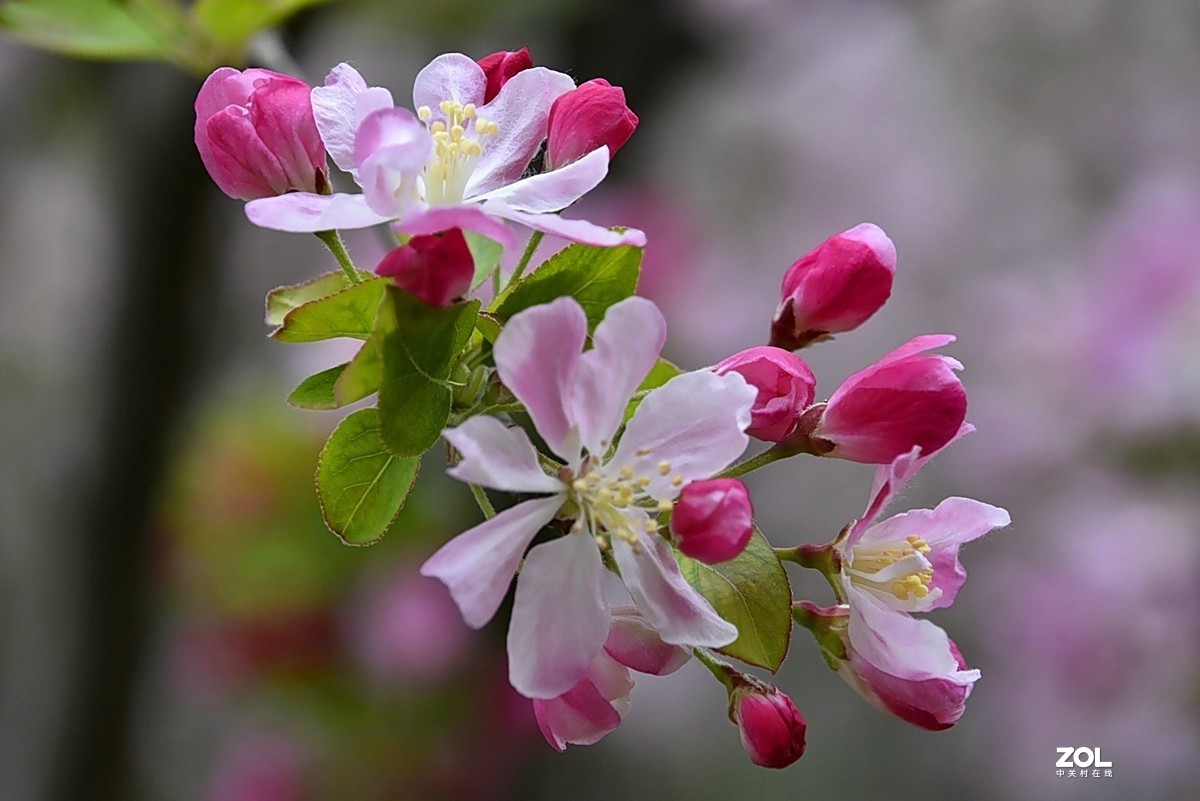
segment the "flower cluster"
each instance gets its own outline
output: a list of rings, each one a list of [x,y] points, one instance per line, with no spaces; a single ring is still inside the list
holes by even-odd
[[[378,393],[377,405],[352,412],[332,434],[317,467],[318,492],[328,527],[349,544],[368,544],[383,535],[404,503],[424,454],[444,439],[450,475],[469,486],[485,518],[429,555],[420,572],[443,582],[467,625],[481,629],[512,599],[507,627],[508,681],[531,702],[540,729],[552,747],[594,743],[617,727],[628,710],[633,672],[666,675],[696,659],[724,685],[743,746],[754,764],[779,768],[795,762],[805,751],[807,724],[791,697],[725,661],[729,657],[775,672],[786,658],[793,621],[812,631],[827,662],[871,703],[916,725],[939,730],[956,722],[980,671],[968,669],[957,646],[935,624],[912,616],[949,605],[965,579],[958,546],[1010,522],[1004,510],[961,497],[880,520],[882,510],[933,456],[971,428],[957,360],[932,352],[955,341],[952,335],[920,335],[854,374],[820,402],[816,375],[795,351],[862,326],[891,295],[897,249],[880,227],[865,222],[831,238],[787,269],[767,344],[743,350],[710,367],[686,372],[662,357],[667,324],[656,305],[634,294],[645,236],[635,228],[607,229],[559,214],[599,184],[639,124],[621,89],[599,78],[582,83],[535,63],[525,48],[474,59],[461,54],[440,55],[416,75],[410,110],[343,62],[316,88],[266,70],[217,70],[197,97],[196,144],[218,187],[245,203],[250,221],[271,229],[319,234],[342,269],[271,293],[266,307],[275,338],[294,343],[346,336],[364,341],[355,358],[305,380],[288,401],[305,408],[340,408]],[[773,547],[757,526],[745,474],[797,454],[878,465],[868,509],[827,544]],[[396,240],[370,274],[355,268],[336,231],[375,226]],[[784,563],[821,570],[837,601],[831,607],[793,598]],[[573,243],[538,269],[527,270],[544,233]],[[502,269],[502,251],[519,245],[513,223],[532,231],[512,272]],[[362,190],[334,193],[328,159]],[[753,438],[770,445],[740,462]]]

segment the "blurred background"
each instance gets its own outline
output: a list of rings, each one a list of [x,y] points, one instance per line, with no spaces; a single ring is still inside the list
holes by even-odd
[[[810,747],[801,761],[781,774],[751,767],[726,716],[724,691],[695,663],[668,679],[641,677],[624,725],[597,745],[557,755],[540,739],[529,706],[504,683],[503,621],[478,634],[465,629],[440,585],[417,576],[415,567],[442,541],[477,520],[469,495],[429,459],[414,497],[382,545],[349,550],[323,529],[311,483],[318,448],[341,414],[294,411],[282,401],[302,376],[344,360],[345,348],[271,343],[261,319],[264,292],[333,267],[316,239],[255,229],[206,177],[192,143],[193,101],[201,77],[162,63],[80,62],[0,38],[0,743],[0,797],[7,801],[243,801],[726,798],[1194,799],[1200,796],[1200,125],[1200,6],[1180,0],[855,0],[511,0],[340,0],[308,9],[287,22],[280,39],[310,82],[344,59],[404,99],[417,70],[439,52],[487,53],[529,45],[536,63],[623,86],[642,126],[578,216],[641,227],[651,236],[641,290],[664,306],[670,328],[667,356],[693,369],[765,340],[784,269],[826,237],[865,220],[881,224],[898,246],[895,297],[865,328],[808,350],[824,398],[847,376],[918,333],[955,332],[977,432],[935,462],[901,500],[905,509],[964,494],[1010,509],[1015,524],[965,549],[971,580],[953,608],[935,614],[983,676],[959,725],[933,734],[876,713],[829,671],[802,629],[777,680],[807,715]],[[801,459],[769,466],[750,481],[760,525],[776,545],[826,541],[866,506],[870,467]],[[1099,747],[1113,777],[1057,777],[1057,746]],[[831,602],[818,579],[793,574],[796,595]],[[349,241],[364,268],[381,254],[371,237]]]

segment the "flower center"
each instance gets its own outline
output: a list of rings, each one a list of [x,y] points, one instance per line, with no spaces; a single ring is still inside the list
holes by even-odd
[[[874,546],[854,545],[847,572],[853,583],[864,589],[892,596],[901,601],[924,598],[929,594],[933,573],[932,567],[925,555],[931,552],[930,546],[920,537],[912,535],[901,541],[894,541]]]
[[[452,100],[443,100],[438,109],[445,118],[432,121],[434,111],[428,106],[421,106],[417,111],[418,118],[427,124],[434,143],[433,155],[424,172],[425,200],[430,205],[454,205],[462,202],[466,184],[482,152],[485,139],[495,136],[499,129],[498,123],[477,118],[475,105],[470,103],[464,105]]]
[[[573,532],[588,531],[602,550],[611,547],[611,537],[618,537],[634,546],[635,551],[639,548],[637,528],[642,528],[646,533],[653,534],[658,530],[657,514],[673,510],[673,502],[669,500],[655,500],[646,492],[653,480],[647,475],[635,475],[631,467],[625,466],[614,474],[607,473],[602,465],[590,466],[585,462],[579,476],[570,482],[571,496],[579,508],[579,516],[572,528]],[[664,460],[656,465],[660,475],[665,476],[671,473],[671,464]],[[683,478],[677,475],[671,481],[676,486],[682,486]],[[639,449],[637,456],[650,455],[647,449]]]

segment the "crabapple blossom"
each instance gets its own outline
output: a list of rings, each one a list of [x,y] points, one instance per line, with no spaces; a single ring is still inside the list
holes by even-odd
[[[781,289],[782,299],[772,324],[771,344],[791,350],[797,349],[834,334],[855,329],[875,313],[890,298],[896,263],[896,252],[893,243],[879,227],[870,223],[863,223],[830,238],[794,263],[784,276]]]
[[[310,87],[298,79],[263,69],[238,70],[222,66],[207,77],[196,98],[195,143],[205,167],[219,188],[232,198],[246,201],[277,196],[293,191],[321,193],[329,190],[325,150],[317,130],[310,101]]]
[[[468,292],[474,275],[474,260],[461,229],[452,229],[442,234],[432,234],[413,237],[409,242],[390,251],[375,268],[376,275],[394,278],[396,285],[430,305],[445,307]]]
[[[486,75],[487,81],[484,96],[485,103],[491,102],[496,96],[505,83],[518,73],[533,67],[533,62],[528,47],[523,47],[516,51],[499,51],[479,59],[477,63]]]
[[[751,426],[746,431],[751,437],[770,442],[780,442],[795,429],[802,412],[813,402],[816,380],[810,368],[801,358],[787,350],[771,346],[759,346],[736,353],[717,364],[713,369],[720,375],[736,370],[759,392],[752,410]]]
[[[959,362],[949,357],[925,352],[955,341],[952,335],[927,335],[917,337],[866,368],[847,378],[826,403],[808,409],[793,439],[807,438],[812,452],[851,461],[886,465],[917,446],[923,454],[933,454],[953,439],[963,425],[967,404],[966,391],[954,371],[963,368]]]
[[[500,380],[524,406],[543,441],[563,463],[554,475],[546,474],[526,433],[489,416],[475,416],[444,434],[462,458],[448,472],[459,480],[503,491],[536,494],[451,540],[426,562],[421,572],[444,581],[469,625],[479,628],[495,614],[524,555],[508,636],[510,681],[526,697],[548,699],[567,693],[586,673],[603,647],[610,627],[610,613],[601,588],[604,567],[600,549],[609,550],[639,611],[665,644],[720,647],[733,641],[738,634],[682,576],[670,545],[658,533],[657,514],[671,509],[683,486],[719,472],[744,450],[754,392],[739,375],[718,376],[709,370],[679,375],[644,397],[613,448],[630,399],[655,363],[665,338],[665,324],[655,304],[636,296],[612,305],[592,336],[593,348],[584,353],[588,319],[576,300],[564,297],[513,315],[495,342],[494,356]],[[536,534],[556,517],[565,521],[566,534],[526,550]]]
[[[806,722],[795,704],[787,695],[775,688],[745,685],[734,688],[731,697],[731,717],[738,727],[743,747],[753,763],[762,767],[784,768],[796,762],[804,753],[806,746]]]
[[[576,161],[602,146],[607,147],[610,160],[629,139],[638,126],[638,117],[627,107],[623,89],[609,84],[606,80],[598,78],[586,82],[556,98],[549,111],[546,157],[549,168],[561,167]]]
[[[523,177],[546,137],[550,110],[554,100],[575,87],[571,77],[539,66],[521,70],[507,80],[490,101],[485,98],[489,79],[481,66],[465,55],[451,53],[437,57],[416,76],[413,93],[416,113],[396,107],[388,90],[371,86],[347,63],[337,65],[311,95],[318,130],[334,163],[357,180],[363,193],[322,195],[304,192],[252,201],[245,211],[254,224],[283,231],[312,232],[341,228],[354,229],[389,222],[396,231],[410,235],[432,234],[455,227],[480,233],[511,247],[515,239],[503,221],[516,222],[538,231],[597,246],[646,243],[641,231],[614,232],[581,220],[566,220],[556,215],[599,184],[608,172],[609,152],[603,145],[561,168]]]
[[[717,478],[691,483],[684,488],[675,504],[671,519],[671,530],[682,553],[706,563],[714,564],[733,559],[744,550],[753,533],[753,511],[747,489],[741,481],[731,478]]]

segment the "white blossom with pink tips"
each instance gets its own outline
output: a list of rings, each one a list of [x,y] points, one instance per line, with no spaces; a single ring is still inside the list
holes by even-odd
[[[610,549],[623,581],[643,617],[665,644],[689,647],[720,647],[735,641],[738,632],[682,576],[669,543],[657,533],[657,514],[669,509],[683,486],[721,471],[744,451],[755,392],[736,372],[721,377],[707,370],[680,375],[645,396],[614,449],[614,441],[630,400],[655,363],[665,339],[665,322],[655,304],[637,296],[612,305],[592,336],[593,349],[583,353],[587,332],[586,314],[574,299],[565,297],[514,315],[496,340],[494,352],[499,378],[525,407],[543,441],[564,465],[555,476],[544,472],[528,434],[493,417],[475,416],[444,435],[463,457],[448,473],[460,480],[501,491],[545,495],[521,502],[448,542],[423,565],[422,573],[444,581],[468,624],[478,629],[494,616],[519,566],[520,574],[508,637],[510,681],[519,692],[534,699],[553,699],[567,692],[585,676],[604,646],[611,618],[602,588],[604,566],[600,548]],[[572,520],[568,533],[525,551],[537,533],[555,518]]]
[[[957,556],[961,545],[1010,524],[1008,511],[968,498],[954,497],[944,500],[934,509],[913,510],[879,521],[882,510],[933,455],[923,456],[917,447],[877,470],[871,501],[863,518],[855,523],[838,547],[841,564],[841,580],[850,608],[847,635],[850,660],[841,672],[854,687],[875,704],[913,723],[930,728],[946,727],[956,721],[979,671],[967,668],[958,650],[943,629],[928,621],[916,619],[909,614],[949,606],[967,577]],[[965,423],[958,437],[974,429]]]
[[[570,76],[541,67],[523,70],[510,78],[491,101],[485,102],[487,79],[483,69],[466,55],[452,53],[438,56],[417,75],[412,96],[416,113],[396,106],[388,89],[369,87],[353,66],[339,63],[312,93],[313,110],[319,132],[331,159],[362,186],[362,194],[296,192],[247,203],[246,214],[254,224],[273,229],[300,232],[362,228],[390,221],[397,232],[413,235],[430,234],[456,227],[474,231],[511,246],[515,242],[505,220],[588,245],[645,245],[645,236],[638,230],[614,232],[583,220],[566,220],[557,214],[599,184],[608,173],[609,148],[601,146],[573,162],[544,173],[523,177],[548,134],[549,110],[557,98],[576,87]]]

